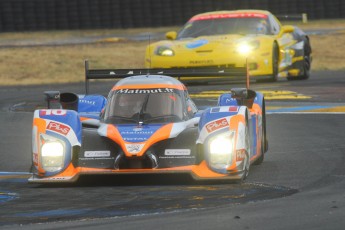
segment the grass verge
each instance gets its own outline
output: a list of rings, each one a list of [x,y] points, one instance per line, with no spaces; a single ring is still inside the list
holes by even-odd
[[[35,84],[58,83],[79,82],[84,80],[84,59],[90,60],[91,68],[142,68],[144,64],[144,57],[145,49],[148,43],[147,41],[120,41],[114,42],[104,42],[79,45],[57,46],[8,47],[4,47],[0,49],[0,85],[24,85]],[[345,60],[345,53],[341,50],[345,45],[345,20],[334,20],[328,21],[325,20],[321,21],[312,21],[306,24],[296,23],[303,29],[343,28],[343,30],[333,34],[319,35],[310,35],[311,42],[313,49],[313,57],[312,70],[345,70],[345,65],[342,60]],[[0,42],[34,40],[39,41],[47,41],[76,38],[105,36],[112,35],[128,35],[149,32],[161,32],[177,28],[173,27],[171,28],[141,29],[119,30],[64,31],[20,33],[6,33],[0,34]]]

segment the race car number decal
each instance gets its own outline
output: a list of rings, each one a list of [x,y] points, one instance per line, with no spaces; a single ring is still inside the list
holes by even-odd
[[[40,114],[38,115],[43,116],[47,116],[51,115],[62,116],[66,115],[68,113],[64,110],[40,110]]]
[[[225,119],[227,118],[223,118],[218,120],[217,120],[210,123],[206,125],[206,128],[209,133],[213,132],[222,128],[229,126],[229,124],[227,120]]]
[[[57,132],[64,135],[67,135],[70,130],[71,129],[67,126],[60,123],[52,122],[51,122],[47,125],[47,129],[52,131]]]

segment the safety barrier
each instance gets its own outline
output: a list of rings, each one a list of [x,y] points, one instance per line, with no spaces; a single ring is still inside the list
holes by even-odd
[[[277,15],[300,15],[304,13],[308,15],[308,19],[320,19],[341,18],[345,17],[345,0],[0,0],[0,32],[9,31],[29,31],[46,30],[77,29],[118,28],[153,27],[177,25],[181,25],[187,21],[190,17],[198,13],[209,11],[219,10],[247,9],[252,8],[268,10]]]

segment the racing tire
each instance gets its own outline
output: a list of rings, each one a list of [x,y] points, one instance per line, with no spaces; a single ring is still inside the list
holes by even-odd
[[[305,44],[303,50],[304,50],[304,54],[303,67],[302,65],[303,70],[303,74],[299,76],[295,77],[287,77],[288,80],[305,80],[309,78],[310,77],[311,61],[311,48],[309,42],[310,41],[305,41]]]
[[[247,178],[249,174],[250,164],[250,136],[249,132],[248,119],[246,119],[246,129],[245,133],[246,141],[245,140],[246,145],[246,149],[247,149],[246,153],[246,157],[244,165],[244,170],[243,168],[244,173],[243,174],[242,181],[243,181]]]
[[[268,145],[266,133],[266,120],[265,105],[265,101],[263,101],[262,108],[262,129],[261,146],[261,150],[260,157],[252,164],[256,165],[260,165],[264,160],[264,155],[268,148]]]
[[[279,51],[277,43],[275,43],[273,44],[272,53],[272,76],[270,80],[272,82],[276,82],[278,80],[279,64]]]

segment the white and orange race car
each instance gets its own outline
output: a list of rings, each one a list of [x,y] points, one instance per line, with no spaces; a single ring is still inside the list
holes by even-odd
[[[86,82],[90,79],[121,78],[113,87],[107,99],[101,95],[78,95],[71,93],[47,92],[47,97],[58,101],[59,108],[38,109],[34,112],[32,136],[32,176],[28,182],[40,183],[75,182],[81,175],[94,174],[147,174],[182,173],[189,174],[197,180],[226,179],[241,181],[247,177],[251,163],[261,163],[268,148],[266,133],[265,101],[262,94],[246,88],[236,88],[220,96],[217,106],[199,111],[189,96],[186,86],[174,77],[179,76],[207,76],[211,73],[217,75],[234,74],[246,77],[246,68],[224,69],[216,72],[210,68],[194,70],[147,70],[90,70],[86,62]]]

